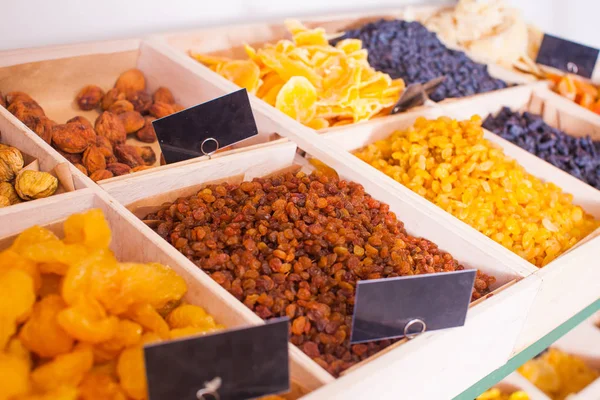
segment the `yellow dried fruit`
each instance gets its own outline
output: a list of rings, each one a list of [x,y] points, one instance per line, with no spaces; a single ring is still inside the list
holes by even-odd
[[[0,195],[0,208],[7,207],[11,205],[11,203],[9,199],[5,196],[4,195]]]
[[[8,182],[0,182],[0,196],[4,196],[5,197],[9,200],[9,204],[16,204],[21,202],[21,200],[18,195],[12,184]]]
[[[61,386],[54,389],[45,392],[41,394],[37,393],[33,394],[29,394],[24,396],[19,396],[13,400],[78,400],[79,392],[77,388],[68,386]]]
[[[30,369],[29,362],[22,358],[14,355],[5,354],[0,351],[0,399],[9,399],[15,396],[27,393],[30,389],[29,376]]]
[[[130,398],[137,400],[142,400],[147,398],[147,389],[146,374],[144,360],[143,348],[140,346],[134,346],[124,350],[119,357],[117,365],[117,372],[121,387]]]
[[[15,189],[21,199],[28,200],[38,199],[48,197],[54,194],[58,187],[58,179],[49,173],[45,172],[30,170],[25,170],[18,174],[15,183]]]
[[[32,278],[34,285],[34,290],[37,292],[41,285],[40,271],[37,264],[11,249],[7,249],[7,250],[0,252],[0,270],[17,269],[24,271]]]
[[[12,181],[15,177],[18,172],[24,167],[24,162],[22,153],[16,148],[11,146],[0,145],[0,182],[5,182]]]
[[[54,294],[46,297],[34,305],[32,315],[20,330],[19,335],[20,340],[26,348],[42,357],[48,358],[70,352],[75,341],[62,329],[57,322],[57,316],[61,311],[65,309],[66,305],[59,295]]]
[[[119,385],[113,377],[107,374],[93,371],[90,371],[84,378],[79,387],[79,400],[128,400]]]
[[[119,320],[115,334],[112,338],[104,342],[97,344],[94,349],[96,355],[102,354],[103,358],[109,360],[114,358],[118,355],[120,351],[127,347],[133,346],[140,343],[143,330],[142,326],[139,324],[129,320]]]
[[[64,242],[68,244],[80,244],[89,248],[93,248],[97,250],[102,249],[108,249],[111,241],[111,231],[101,209],[94,209],[83,213],[73,214],[65,221],[64,226],[65,237]]]
[[[187,304],[183,304],[176,308],[168,315],[166,319],[171,329],[192,327],[196,328],[213,329],[217,327],[213,317],[207,314],[205,310],[198,306]]]
[[[5,270],[0,270],[0,293],[3,293],[0,297],[0,350],[5,347],[10,337],[16,331],[16,324],[24,321],[30,315],[35,299],[35,295],[33,279],[24,271],[12,268]]]
[[[436,120],[417,119],[413,127],[407,130],[393,132],[390,137],[376,142],[356,152],[355,155],[486,235],[538,267],[546,265],[599,226],[599,222],[573,203],[572,197],[550,182],[544,182],[528,173],[515,161],[506,156],[501,148],[483,138],[480,117],[474,116],[470,120],[458,121],[443,117]]]
[[[317,92],[315,88],[307,78],[300,76],[295,76],[288,80],[279,91],[276,98],[275,107],[301,123],[307,123],[313,120],[316,113]]]
[[[36,389],[40,391],[49,391],[57,389],[64,386],[69,387],[77,387],[87,372],[92,368],[93,362],[93,353],[91,347],[83,345],[78,345],[72,352],[60,355],[56,357],[52,360],[36,368],[31,374],[31,379]]]
[[[131,307],[129,311],[124,315],[140,325],[145,329],[151,332],[158,334],[161,339],[169,339],[169,326],[156,310],[148,304],[139,304]]]
[[[118,325],[118,318],[114,316],[108,316],[102,306],[97,300],[80,296],[74,305],[60,312],[57,316],[58,323],[69,335],[78,340],[83,342],[95,344],[109,340],[115,335]]]

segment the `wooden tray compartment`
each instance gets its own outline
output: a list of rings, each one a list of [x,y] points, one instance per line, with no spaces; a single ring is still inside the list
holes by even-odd
[[[147,91],[151,94],[160,86],[168,87],[179,104],[188,107],[219,97],[229,92],[198,75],[188,68],[173,61],[161,50],[151,46],[140,40],[121,40],[44,48],[9,51],[0,53],[0,91],[5,94],[11,91],[22,91],[32,96],[42,107],[50,118],[61,124],[77,115],[84,116],[93,124],[99,114],[98,110],[86,111],[80,110],[75,101],[75,97],[80,89],[89,84],[95,84],[106,90],[112,88],[120,74],[130,68],[139,68],[145,75],[147,82]],[[242,151],[277,139],[277,127],[272,124],[269,118],[260,113],[254,113],[260,135],[234,145],[237,150],[221,151],[213,156],[219,157],[233,151]],[[0,113],[0,124],[8,126],[12,125],[23,134],[38,137],[6,110],[2,109]],[[39,144],[54,157],[63,160],[62,156],[46,145]],[[127,144],[148,145],[137,140],[134,135],[128,135]],[[160,156],[160,147],[157,142],[151,145],[157,155]],[[207,158],[202,158],[185,161],[180,163],[196,162]],[[81,180],[83,175],[73,168]],[[115,177],[110,180],[118,180],[122,177]]]
[[[246,42],[254,47],[291,37],[283,23],[279,21],[270,23],[259,23],[220,27],[214,27],[176,33],[171,33],[156,35],[149,40],[149,44],[168,53],[174,59],[191,70],[229,91],[240,89],[237,85],[209,69],[189,56],[189,51],[234,58],[244,59],[248,58],[243,46]],[[429,15],[440,9],[439,7],[412,8],[381,10],[364,13],[358,13],[318,16],[303,18],[302,22],[310,28],[323,27],[330,34],[340,32],[349,27],[359,26],[363,24],[383,18],[389,19],[400,18],[407,18],[414,19],[416,15]],[[488,68],[491,75],[514,84],[526,84],[536,81],[530,76],[515,72],[497,65],[489,64]],[[268,106],[269,111],[279,113],[274,107]],[[441,103],[452,102],[459,99],[446,99]]]
[[[436,243],[449,251],[467,267],[476,267],[498,278],[496,293],[475,306],[468,312],[466,327],[424,334],[412,341],[393,346],[387,351],[382,351],[360,368],[352,369],[342,377],[336,380],[293,345],[292,356],[310,369],[323,387],[308,398],[350,398],[358,393],[372,394],[376,398],[396,398],[399,393],[411,393],[411,399],[440,398],[459,393],[472,383],[506,362],[526,316],[529,305],[536,293],[540,282],[536,277],[521,278],[530,274],[530,270],[495,257],[483,248],[469,243],[456,227],[439,225],[431,214],[412,208],[409,202],[388,192],[383,185],[356,179],[351,174],[341,174],[362,183],[373,197],[390,204],[390,209],[396,212],[411,234],[431,238],[433,231],[443,232],[436,235]],[[181,195],[195,192],[206,182],[247,179],[272,173],[303,161],[296,153],[296,145],[287,142],[200,163],[191,164],[175,169],[156,171],[115,182],[102,184],[109,194],[140,216],[145,215],[151,208]],[[230,294],[230,305],[250,323],[261,323],[261,319]],[[441,378],[436,385],[426,385],[432,373]],[[147,227],[142,231],[160,241],[164,240]],[[488,349],[483,358],[474,348]],[[211,279],[198,268],[203,280]],[[188,260],[189,268],[197,268]],[[178,252],[172,247],[170,252]]]
[[[450,219],[476,234],[489,246],[515,262],[525,262],[542,281],[542,287],[529,313],[526,324],[519,337],[515,351],[521,350],[533,343],[595,300],[600,292],[600,271],[592,261],[600,256],[600,241],[598,229],[551,263],[539,270],[534,266],[436,206],[427,202],[441,220]],[[591,133],[589,121],[573,116],[570,109],[564,109],[545,96],[549,93],[539,88],[522,86],[450,104],[386,119],[333,130],[323,137],[335,148],[351,151],[388,136],[393,130],[410,127],[418,116],[433,118],[444,115],[456,118],[468,118],[475,113],[484,116],[491,112],[495,112],[505,105],[518,109],[522,107],[532,107],[544,100],[546,115],[558,115],[563,128],[581,126],[580,134]],[[503,148],[506,154],[514,158],[529,172],[545,180],[554,182],[566,192],[573,194],[574,201],[596,217],[600,219],[600,191],[575,178],[528,152],[490,132],[486,132],[485,137]],[[421,198],[417,194],[364,162],[364,167],[372,171],[391,188]]]

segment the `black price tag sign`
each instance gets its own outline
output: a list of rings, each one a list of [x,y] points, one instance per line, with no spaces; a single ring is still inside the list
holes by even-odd
[[[588,78],[592,77],[599,53],[599,50],[594,48],[553,36],[545,33],[536,59],[536,63],[552,67],[567,72],[579,75]]]
[[[205,399],[213,399],[215,390],[221,400],[235,400],[250,399],[272,394],[290,391],[290,382],[288,352],[289,318],[279,318],[268,321],[265,325],[246,328],[229,330],[219,333],[163,343],[152,344],[145,346],[144,350],[149,397],[150,400],[197,400],[203,392]]]
[[[391,278],[359,281],[357,286],[351,337],[351,344],[406,336],[411,338],[424,331],[437,330],[464,325],[471,297],[476,274],[476,270],[464,270],[453,272],[428,274]]]
[[[237,91],[204,103],[189,108],[152,122],[155,131],[165,160],[168,164],[205,155],[210,155],[218,150],[257,135],[258,131],[246,89]]]

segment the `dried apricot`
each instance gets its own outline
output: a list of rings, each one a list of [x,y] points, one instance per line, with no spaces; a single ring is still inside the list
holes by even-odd
[[[121,387],[129,397],[138,400],[146,399],[147,395],[147,389],[146,374],[144,360],[143,348],[140,346],[134,346],[124,350],[119,357],[117,365],[117,372]]]
[[[77,387],[87,372],[92,368],[93,362],[93,355],[91,347],[79,345],[72,352],[60,355],[32,371],[31,376],[32,381],[36,389],[40,391],[48,391],[59,388],[63,386],[72,387]]]
[[[64,223],[64,227],[65,235],[64,242],[70,244],[81,244],[89,248],[98,249],[106,249],[110,246],[111,236],[110,229],[101,209],[93,209],[83,213],[71,215]]]
[[[121,388],[114,378],[107,374],[92,371],[87,373],[79,387],[79,399],[82,400],[128,400],[127,399]]]
[[[17,356],[0,353],[0,399],[4,400],[18,395],[27,393],[30,389],[29,374],[29,363],[25,360]]]
[[[119,321],[117,317],[113,316],[108,316],[102,306],[97,300],[80,296],[74,305],[60,312],[57,316],[58,324],[70,335],[80,341],[88,343],[100,343],[111,339],[116,333]]]
[[[147,330],[158,334],[161,338],[166,339],[169,337],[169,326],[153,307],[148,304],[140,304],[132,307],[125,315],[133,321],[139,324]]]

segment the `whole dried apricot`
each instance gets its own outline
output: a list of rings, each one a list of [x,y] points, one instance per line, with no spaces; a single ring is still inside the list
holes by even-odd
[[[25,360],[19,357],[0,352],[0,399],[9,399],[15,396],[27,393],[30,389],[29,374],[29,363]]]
[[[107,374],[91,371],[86,374],[79,387],[79,400],[127,400],[126,396],[119,385],[113,377]]]
[[[147,389],[146,374],[144,360],[143,348],[140,346],[134,346],[124,350],[119,357],[117,365],[117,372],[121,387],[130,398],[137,400],[142,400],[147,398]]]
[[[100,104],[104,95],[104,91],[99,87],[95,85],[88,85],[81,89],[76,98],[77,103],[80,109],[85,110],[92,110],[98,107]]]
[[[77,387],[87,372],[92,368],[93,362],[93,353],[91,347],[83,345],[78,345],[72,352],[59,355],[52,360],[36,368],[31,374],[31,379],[36,389],[40,391],[48,391],[57,389],[63,386],[72,387]]]
[[[138,69],[134,68],[124,72],[120,75],[115,84],[115,88],[122,92],[127,93],[140,91],[144,91],[146,87],[146,81],[144,76],[142,72]]]
[[[61,328],[65,330],[68,334],[80,341],[93,344],[103,342],[109,340],[115,335],[118,325],[118,318],[114,316],[108,316],[100,303],[93,299],[81,295],[75,305],[63,310],[59,312],[56,318]]]

